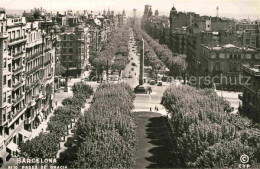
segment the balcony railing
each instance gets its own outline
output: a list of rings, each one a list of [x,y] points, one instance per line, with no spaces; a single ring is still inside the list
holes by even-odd
[[[41,65],[39,65],[35,67],[34,68],[27,72],[26,71],[26,75],[29,75],[38,70],[43,66]]]
[[[50,51],[51,49],[49,47],[47,50],[46,48],[44,52],[46,53]]]
[[[21,51],[21,52],[14,54],[13,53],[13,58],[16,58],[22,55],[23,53],[24,55],[24,51]]]
[[[21,95],[17,96],[17,98],[13,98],[12,101],[13,105],[15,105],[22,100],[22,99],[24,95]]]
[[[23,79],[20,80],[20,81],[12,85],[13,87],[13,89],[15,89],[23,83]]]
[[[40,83],[40,80],[38,79],[36,80],[32,83],[31,84],[26,86],[26,90],[29,90],[30,89],[39,83]]]
[[[45,66],[51,63],[51,60],[49,60],[45,62],[44,65]]]
[[[0,38],[4,38],[8,37],[8,33],[6,32],[0,32]]]
[[[26,37],[27,36],[22,36],[14,39],[10,39],[9,43],[10,41],[9,45],[15,44],[17,42],[18,43],[23,42],[27,40]]]
[[[16,68],[13,67],[13,71],[14,73],[18,72],[24,68],[24,66],[20,66]]]
[[[26,119],[25,118],[24,124],[30,124],[31,123],[31,119],[33,118],[30,117]]]
[[[40,52],[37,52],[28,57],[27,56],[27,61],[29,61],[41,55],[42,53],[42,51],[38,51]]]
[[[26,110],[26,106],[25,106],[19,110],[18,111],[14,110],[13,115],[8,121],[9,122],[8,127],[11,126],[12,123],[15,122],[20,115],[21,114]]]

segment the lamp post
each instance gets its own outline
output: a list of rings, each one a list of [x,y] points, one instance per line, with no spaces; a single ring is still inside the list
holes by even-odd
[[[66,78],[65,85],[64,92],[68,92],[68,63],[66,63],[67,68],[66,73]]]
[[[199,82],[200,84],[199,79],[199,69],[198,71],[200,62],[198,61],[196,61],[196,67],[197,65],[196,72],[197,80],[196,78],[197,84],[198,89],[200,87]]]

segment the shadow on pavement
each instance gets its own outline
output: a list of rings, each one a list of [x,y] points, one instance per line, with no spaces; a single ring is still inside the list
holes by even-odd
[[[145,158],[146,160],[152,162],[145,168],[168,168],[172,167],[170,163],[173,159],[171,159],[171,151],[170,140],[166,131],[168,130],[166,128],[163,122],[167,120],[166,117],[154,117],[149,119],[149,122],[146,127],[147,138],[151,139],[150,140],[149,143],[155,146],[152,148],[148,150],[152,155],[148,157]]]

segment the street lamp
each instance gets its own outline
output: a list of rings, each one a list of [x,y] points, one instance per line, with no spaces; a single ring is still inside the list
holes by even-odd
[[[64,92],[68,92],[68,63],[66,63],[67,68],[66,73],[67,77],[66,75],[66,80],[65,85]]]
[[[200,87],[199,82],[200,84],[199,79],[199,69],[198,71],[200,62],[198,61],[196,61],[196,67],[197,65],[196,71],[197,77],[196,82],[197,80],[197,87],[199,88]]]

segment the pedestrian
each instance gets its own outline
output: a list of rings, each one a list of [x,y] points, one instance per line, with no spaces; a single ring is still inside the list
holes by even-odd
[[[57,100],[55,103],[57,107]]]
[[[150,111],[151,113],[152,109],[150,106]]]
[[[159,111],[158,105],[157,107],[157,111]]]
[[[157,106],[155,104],[155,111],[157,111]]]

